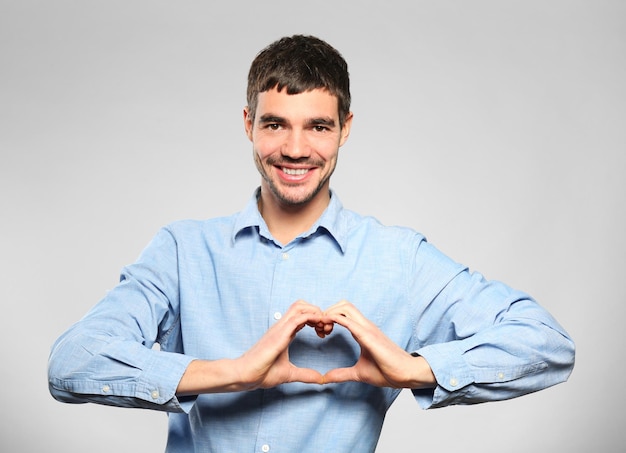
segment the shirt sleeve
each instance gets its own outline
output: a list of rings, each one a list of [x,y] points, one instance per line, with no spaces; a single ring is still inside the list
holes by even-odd
[[[431,408],[457,404],[470,404],[509,399],[540,390],[567,380],[573,368],[575,352],[574,343],[566,332],[549,313],[527,294],[513,289],[500,282],[487,280],[480,274],[454,263],[426,242],[421,242],[417,254],[417,274],[422,276],[415,279],[415,285],[430,288],[427,296],[415,326],[415,351],[427,360],[437,380],[436,389],[412,391],[421,407]],[[426,276],[427,283],[419,280]]]
[[[53,397],[60,401],[74,403],[91,402],[108,405],[144,408],[173,412],[188,412],[193,404],[194,398],[177,398],[175,394],[179,381],[193,358],[170,346],[177,344],[176,337],[179,333],[178,286],[178,264],[175,238],[164,228],[153,240],[143,252],[137,262],[123,269],[119,285],[112,290],[82,319],[61,336],[53,346],[48,365],[49,388]],[[162,348],[152,348],[158,342]]]

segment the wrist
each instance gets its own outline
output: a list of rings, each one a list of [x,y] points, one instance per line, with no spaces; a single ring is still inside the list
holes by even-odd
[[[431,368],[426,359],[415,352],[410,354],[410,365],[409,369],[410,371],[409,375],[410,377],[406,387],[414,389],[429,388],[433,388],[438,384]]]

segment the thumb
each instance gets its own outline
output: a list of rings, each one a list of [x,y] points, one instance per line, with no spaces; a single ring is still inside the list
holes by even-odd
[[[353,365],[352,367],[338,368],[330,370],[324,375],[324,383],[338,383],[352,381],[357,381],[355,371]]]
[[[302,368],[294,366],[291,371],[289,382],[297,382],[315,384],[324,384],[324,377],[321,373],[316,370],[308,368]]]

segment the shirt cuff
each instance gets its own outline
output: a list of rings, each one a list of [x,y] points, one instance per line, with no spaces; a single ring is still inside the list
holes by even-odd
[[[179,398],[176,395],[176,390],[183,375],[189,365],[195,358],[181,354],[159,351],[155,351],[152,359],[140,377],[137,387],[135,397],[139,398],[154,404],[163,405],[167,407],[168,411],[188,413],[195,402],[196,398],[187,396]]]
[[[49,382],[51,394],[58,400],[69,403],[79,403],[92,402],[100,404],[149,409],[171,412],[190,412],[196,400],[194,396],[178,398],[175,393],[181,378],[189,364],[194,358],[187,355],[157,351],[150,351],[138,374],[134,378],[122,379],[112,374],[102,375],[89,379],[79,378],[51,378]]]
[[[465,361],[463,357],[465,350],[460,343],[455,341],[446,343],[430,345],[420,349],[415,353],[425,358],[432,370],[438,384],[434,389],[414,390],[413,393],[419,404],[424,409],[447,406],[463,400],[468,391],[468,386],[474,383],[474,377],[471,368]]]

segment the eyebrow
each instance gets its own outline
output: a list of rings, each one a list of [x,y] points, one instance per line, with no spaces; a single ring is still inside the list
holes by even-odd
[[[308,126],[316,126],[320,125],[322,126],[326,126],[330,128],[335,127],[335,120],[329,117],[323,117],[321,118],[314,118],[306,122]]]
[[[285,119],[281,117],[270,114],[266,114],[268,115],[262,115],[259,119],[259,123],[263,124],[276,123],[286,123]]]
[[[308,126],[326,126],[330,128],[335,127],[336,123],[334,119],[330,117],[321,117],[317,118],[311,118],[304,123]],[[271,114],[262,115],[259,119],[259,124],[269,124],[274,123],[285,124],[289,122],[285,118],[275,115]]]

